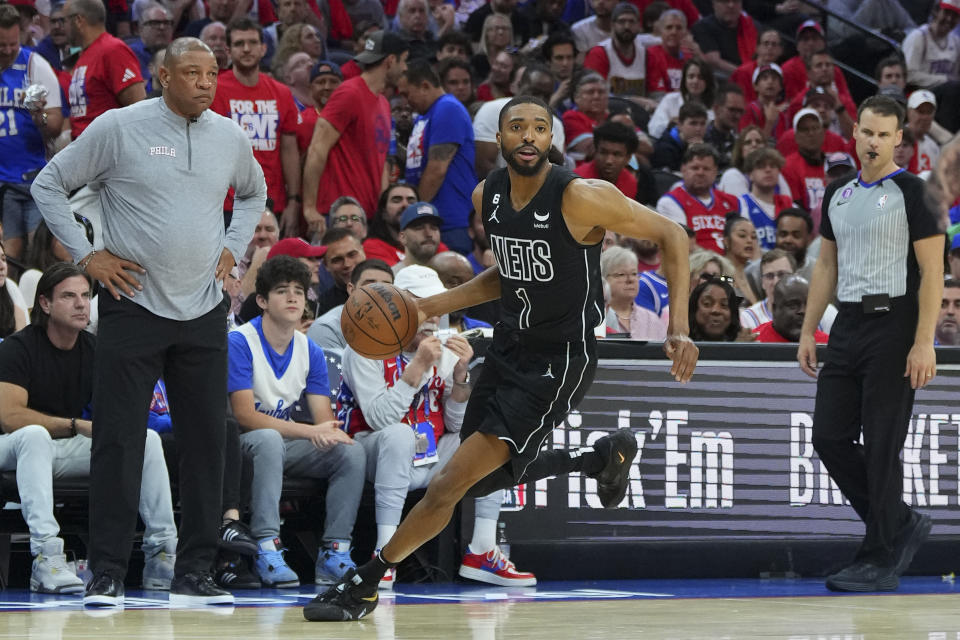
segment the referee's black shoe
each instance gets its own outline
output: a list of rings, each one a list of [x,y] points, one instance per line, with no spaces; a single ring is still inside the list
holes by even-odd
[[[304,607],[303,614],[307,621],[346,621],[357,620],[371,613],[376,607],[378,603],[378,583],[370,585],[363,582],[355,569],[349,569],[340,582],[316,597]]]
[[[849,592],[870,592],[893,591],[899,587],[899,578],[895,567],[882,567],[867,561],[859,561],[826,578],[826,587],[832,591]]]
[[[931,518],[912,509],[907,522],[896,535],[894,542],[895,569],[898,576],[903,574],[907,569],[912,561],[915,554],[927,539],[932,526]]]
[[[629,480],[630,469],[633,461],[637,454],[638,448],[634,434],[628,429],[620,429],[615,434],[603,437],[594,444],[594,452],[599,455],[605,463],[603,468],[593,476],[597,481],[597,492],[603,508],[616,508],[623,500]]]

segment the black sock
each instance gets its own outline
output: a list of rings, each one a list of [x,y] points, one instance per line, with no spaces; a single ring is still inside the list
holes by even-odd
[[[388,562],[383,559],[382,552],[378,552],[371,560],[358,568],[357,573],[365,584],[370,584],[377,585],[388,570],[397,566],[397,563],[392,563]]]

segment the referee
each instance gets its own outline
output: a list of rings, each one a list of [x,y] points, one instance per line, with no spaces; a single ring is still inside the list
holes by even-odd
[[[930,518],[910,509],[902,500],[902,467],[899,457],[906,435],[916,389],[924,387],[935,375],[934,331],[942,296],[943,270],[943,236],[934,213],[926,203],[924,181],[895,165],[892,152],[901,139],[904,114],[902,107],[890,98],[875,95],[860,106],[854,136],[862,171],[828,185],[823,200],[820,253],[813,272],[798,354],[801,369],[816,378],[817,359],[814,338],[817,323],[836,291],[840,310],[832,329],[823,368],[818,379],[812,443],[829,473],[865,524],[865,536],[852,564],[826,579],[827,588],[837,591],[892,591],[931,529]]]

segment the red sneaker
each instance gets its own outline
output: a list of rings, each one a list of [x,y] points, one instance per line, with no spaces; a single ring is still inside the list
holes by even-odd
[[[463,558],[459,571],[461,577],[501,586],[533,586],[537,584],[536,576],[531,573],[518,571],[513,563],[503,556],[498,546],[486,554],[474,554],[468,546]]]

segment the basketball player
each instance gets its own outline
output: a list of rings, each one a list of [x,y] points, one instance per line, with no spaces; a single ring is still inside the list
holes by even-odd
[[[663,251],[663,269],[670,287],[670,322],[664,350],[673,361],[671,372],[678,382],[690,380],[699,352],[688,336],[687,304],[689,283],[687,235],[679,225],[623,196],[612,183],[579,178],[569,170],[546,163],[551,140],[552,114],[546,103],[536,97],[518,96],[506,104],[500,114],[498,142],[508,167],[493,171],[473,192],[473,206],[481,215],[499,267],[488,269],[468,283],[420,301],[421,320],[501,297],[502,315],[486,358],[484,369],[470,397],[461,432],[462,444],[379,554],[304,607],[305,618],[316,621],[356,620],[368,614],[377,606],[377,585],[384,574],[447,525],[456,504],[466,495],[480,496],[521,483],[577,471],[597,480],[598,497],[605,508],[616,508],[623,499],[637,447],[634,435],[627,429],[599,440],[592,449],[577,451],[540,451],[551,430],[581,401],[594,376],[596,361],[594,327],[603,321],[603,300],[599,264],[601,242],[607,229],[628,236],[653,240]]]

